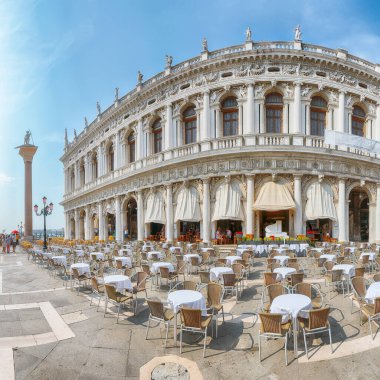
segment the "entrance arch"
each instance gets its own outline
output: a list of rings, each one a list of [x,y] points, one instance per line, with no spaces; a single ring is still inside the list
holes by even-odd
[[[81,210],[80,212],[79,221],[79,239],[84,240],[85,238],[85,222],[86,214],[85,210]]]
[[[369,240],[369,195],[366,189],[362,187],[355,187],[350,191],[349,198],[349,241],[368,242]]]
[[[73,218],[71,218],[70,223],[70,238],[71,240],[75,240],[75,219]]]
[[[115,214],[112,214],[107,212],[105,220],[106,220],[106,225],[107,237],[109,237],[111,236],[115,237],[116,227],[116,221]]]
[[[138,224],[137,213],[137,203],[136,199],[132,196],[125,201],[122,208],[123,212],[123,223],[124,237],[126,237],[126,233],[125,235],[126,229],[128,233],[128,238],[133,239],[137,239]],[[142,220],[141,223],[143,222]]]

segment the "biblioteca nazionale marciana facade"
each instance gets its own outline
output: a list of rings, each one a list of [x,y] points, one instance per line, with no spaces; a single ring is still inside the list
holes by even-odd
[[[330,237],[343,241],[380,241],[380,150],[377,143],[380,139],[380,66],[351,55],[345,50],[337,50],[304,43],[298,38],[291,42],[253,42],[248,32],[244,44],[209,52],[205,39],[202,54],[173,66],[171,56],[166,56],[166,66],[164,71],[145,81],[139,72],[136,87],[121,98],[115,90],[115,101],[103,113],[98,103],[98,117],[70,142],[65,141],[65,150],[61,160],[64,166],[65,186],[63,201],[66,222],[65,237],[69,239],[107,239],[111,233],[120,242],[125,234],[141,240],[155,235],[170,241],[192,234],[208,243],[219,230],[241,231],[244,235],[265,236],[265,226],[276,224],[291,237],[308,232],[318,239]]]

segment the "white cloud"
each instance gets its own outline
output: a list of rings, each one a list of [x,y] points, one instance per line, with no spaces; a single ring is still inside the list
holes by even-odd
[[[0,171],[0,185],[5,185],[10,183],[14,181],[16,179],[13,177],[11,177],[4,173],[1,173]]]

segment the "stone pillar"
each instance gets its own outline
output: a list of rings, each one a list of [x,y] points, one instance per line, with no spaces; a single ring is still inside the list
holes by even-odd
[[[352,110],[353,109],[349,110],[348,115],[348,133],[351,134],[352,134]]]
[[[306,118],[305,122],[306,130],[306,135],[310,135],[311,133],[310,115],[310,104],[306,104],[305,108],[306,112]]]
[[[143,135],[143,123],[142,119],[139,119],[136,131],[136,161],[142,159],[144,156],[144,151],[143,146],[144,142]]]
[[[70,238],[70,216],[69,212],[66,211],[65,214],[65,226],[64,235],[64,239],[69,240]]]
[[[137,239],[140,241],[144,241],[144,219],[143,200],[143,196],[142,191],[138,191],[137,194],[137,230],[138,235]]]
[[[89,240],[92,238],[90,229],[91,225],[91,219],[90,210],[90,206],[86,206],[85,211],[85,230],[84,234],[85,240]]]
[[[201,125],[201,140],[206,140],[210,138],[210,106],[209,91],[205,91],[203,95],[203,119]]]
[[[167,150],[171,149],[173,146],[173,138],[174,134],[173,125],[173,120],[172,105],[171,103],[166,106],[166,122],[164,135],[165,139],[165,142],[164,149]]]
[[[302,128],[301,119],[302,121],[301,112],[302,114],[301,105],[301,84],[299,83],[295,83],[294,92],[294,134],[298,134],[302,133]]]
[[[114,149],[114,168],[115,170],[121,167],[120,153],[121,149],[119,132],[118,131],[115,135],[115,138],[113,139]]]
[[[339,179],[339,190],[338,211],[339,235],[338,239],[340,240],[338,241],[347,241],[347,236],[346,232],[347,230],[346,226],[347,222],[346,215],[346,188],[345,190],[346,183],[345,179]]]
[[[102,164],[103,160],[103,156],[101,144],[100,144],[97,149],[97,178],[101,177],[103,174],[103,166]],[[94,179],[96,179],[95,177]]]
[[[24,234],[25,238],[31,238],[33,234],[33,215],[32,192],[32,164],[33,158],[38,148],[37,146],[31,145],[25,145],[17,147],[19,150],[19,155],[23,158],[24,162]]]
[[[173,232],[174,228],[173,217],[173,204],[172,185],[170,184],[166,186],[166,240],[169,242],[173,242]]]
[[[210,181],[208,178],[203,180],[203,205],[202,212],[203,216],[202,221],[202,236],[203,242],[207,242],[207,243],[211,241],[211,232],[210,227],[211,223],[210,214]]]
[[[344,91],[340,91],[339,94],[339,100],[338,105],[339,103],[338,110],[338,126],[337,131],[341,132],[345,132],[345,93]]]
[[[375,238],[376,242],[380,242],[380,183],[377,183],[376,202],[376,209],[375,226],[376,230],[375,234]]]
[[[78,209],[75,209],[74,211],[75,229],[75,238],[76,240],[80,239],[80,222],[79,213]]]
[[[254,213],[253,209],[254,195],[254,176],[252,175],[247,175],[247,188],[246,209],[246,221],[247,219],[246,228],[246,234],[250,234],[253,235],[254,233]]]
[[[98,234],[99,240],[104,240],[105,237],[104,232],[104,222],[103,207],[102,202],[99,202],[98,205],[98,230],[99,230]]]
[[[247,119],[246,134],[254,134],[254,88],[253,84],[249,84],[247,88]]]
[[[302,229],[303,225],[303,212],[302,197],[301,184],[302,176],[300,175],[294,175],[294,195],[296,210],[295,208],[294,227],[294,232],[295,236],[303,233]]]
[[[115,232],[115,238],[117,242],[122,242],[123,240],[123,230],[121,214],[121,203],[120,196],[116,196],[115,199],[115,221],[116,225]]]

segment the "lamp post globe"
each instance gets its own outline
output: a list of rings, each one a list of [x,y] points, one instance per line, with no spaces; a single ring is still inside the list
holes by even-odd
[[[52,202],[51,203],[47,205],[47,198],[44,196],[42,199],[43,203],[43,207],[42,207],[40,212],[38,212],[38,204],[34,205],[34,210],[36,215],[39,216],[43,215],[44,219],[44,235],[43,250],[46,251],[47,249],[47,240],[46,221],[46,217],[51,214],[53,210],[53,206],[54,206]]]

